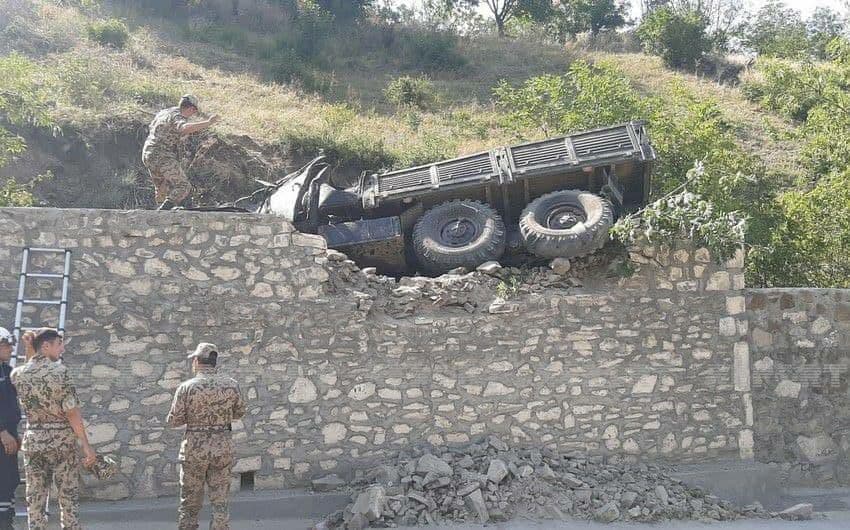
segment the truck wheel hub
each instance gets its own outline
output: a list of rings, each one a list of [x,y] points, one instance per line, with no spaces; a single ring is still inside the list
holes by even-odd
[[[459,218],[451,220],[444,225],[441,230],[441,237],[444,243],[453,247],[461,247],[467,245],[475,239],[478,233],[477,227],[475,223],[468,219]]]
[[[551,229],[564,230],[571,228],[577,224],[586,221],[586,217],[581,209],[568,205],[554,206],[548,213],[546,217],[546,226]]]

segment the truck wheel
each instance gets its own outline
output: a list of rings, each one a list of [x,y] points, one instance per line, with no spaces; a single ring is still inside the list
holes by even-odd
[[[413,247],[417,258],[423,267],[432,273],[442,273],[458,267],[474,268],[487,261],[498,259],[504,253],[506,241],[506,232],[504,223],[498,213],[488,206],[480,202],[467,200],[455,200],[438,205],[427,211],[415,224],[413,234]]]
[[[523,210],[519,222],[520,231],[527,250],[540,257],[549,258],[563,257],[570,258],[590,254],[605,245],[609,228],[613,225],[613,211],[610,202],[595,194],[578,190],[566,190],[548,193],[534,200]]]

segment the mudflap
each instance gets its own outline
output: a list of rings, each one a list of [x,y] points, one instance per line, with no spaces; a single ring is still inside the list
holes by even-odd
[[[405,243],[400,220],[398,216],[373,219],[365,219],[318,226],[318,234],[325,238],[329,247],[344,253],[361,267],[375,267],[380,273],[392,275],[403,274],[407,271],[408,265],[405,260]]]

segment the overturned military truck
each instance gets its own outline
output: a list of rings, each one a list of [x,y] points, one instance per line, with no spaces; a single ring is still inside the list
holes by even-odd
[[[485,262],[502,258],[505,253],[528,253],[542,258],[577,257],[591,253],[603,246],[609,229],[617,217],[644,204],[649,194],[651,169],[655,156],[643,122],[632,122],[483,152],[422,166],[376,174],[363,173],[356,185],[342,190],[330,183],[329,168],[320,157],[241,202],[241,206],[257,212],[278,214],[293,222],[301,231],[323,235],[330,247],[345,252],[362,267],[373,266],[386,273],[407,273],[417,271],[439,274],[462,266],[471,269]]]

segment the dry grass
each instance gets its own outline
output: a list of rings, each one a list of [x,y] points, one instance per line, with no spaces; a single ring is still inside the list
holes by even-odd
[[[660,58],[637,53],[614,53],[590,52],[586,56],[593,61],[610,60],[628,76],[637,89],[647,95],[662,95],[676,83],[681,83],[700,98],[710,98],[718,101],[727,121],[733,125],[736,135],[744,150],[761,158],[769,168],[783,174],[794,175],[800,172],[798,159],[800,143],[789,139],[795,127],[790,121],[764,111],[755,104],[747,100],[738,88],[719,84],[696,75],[673,71],[665,68]]]

